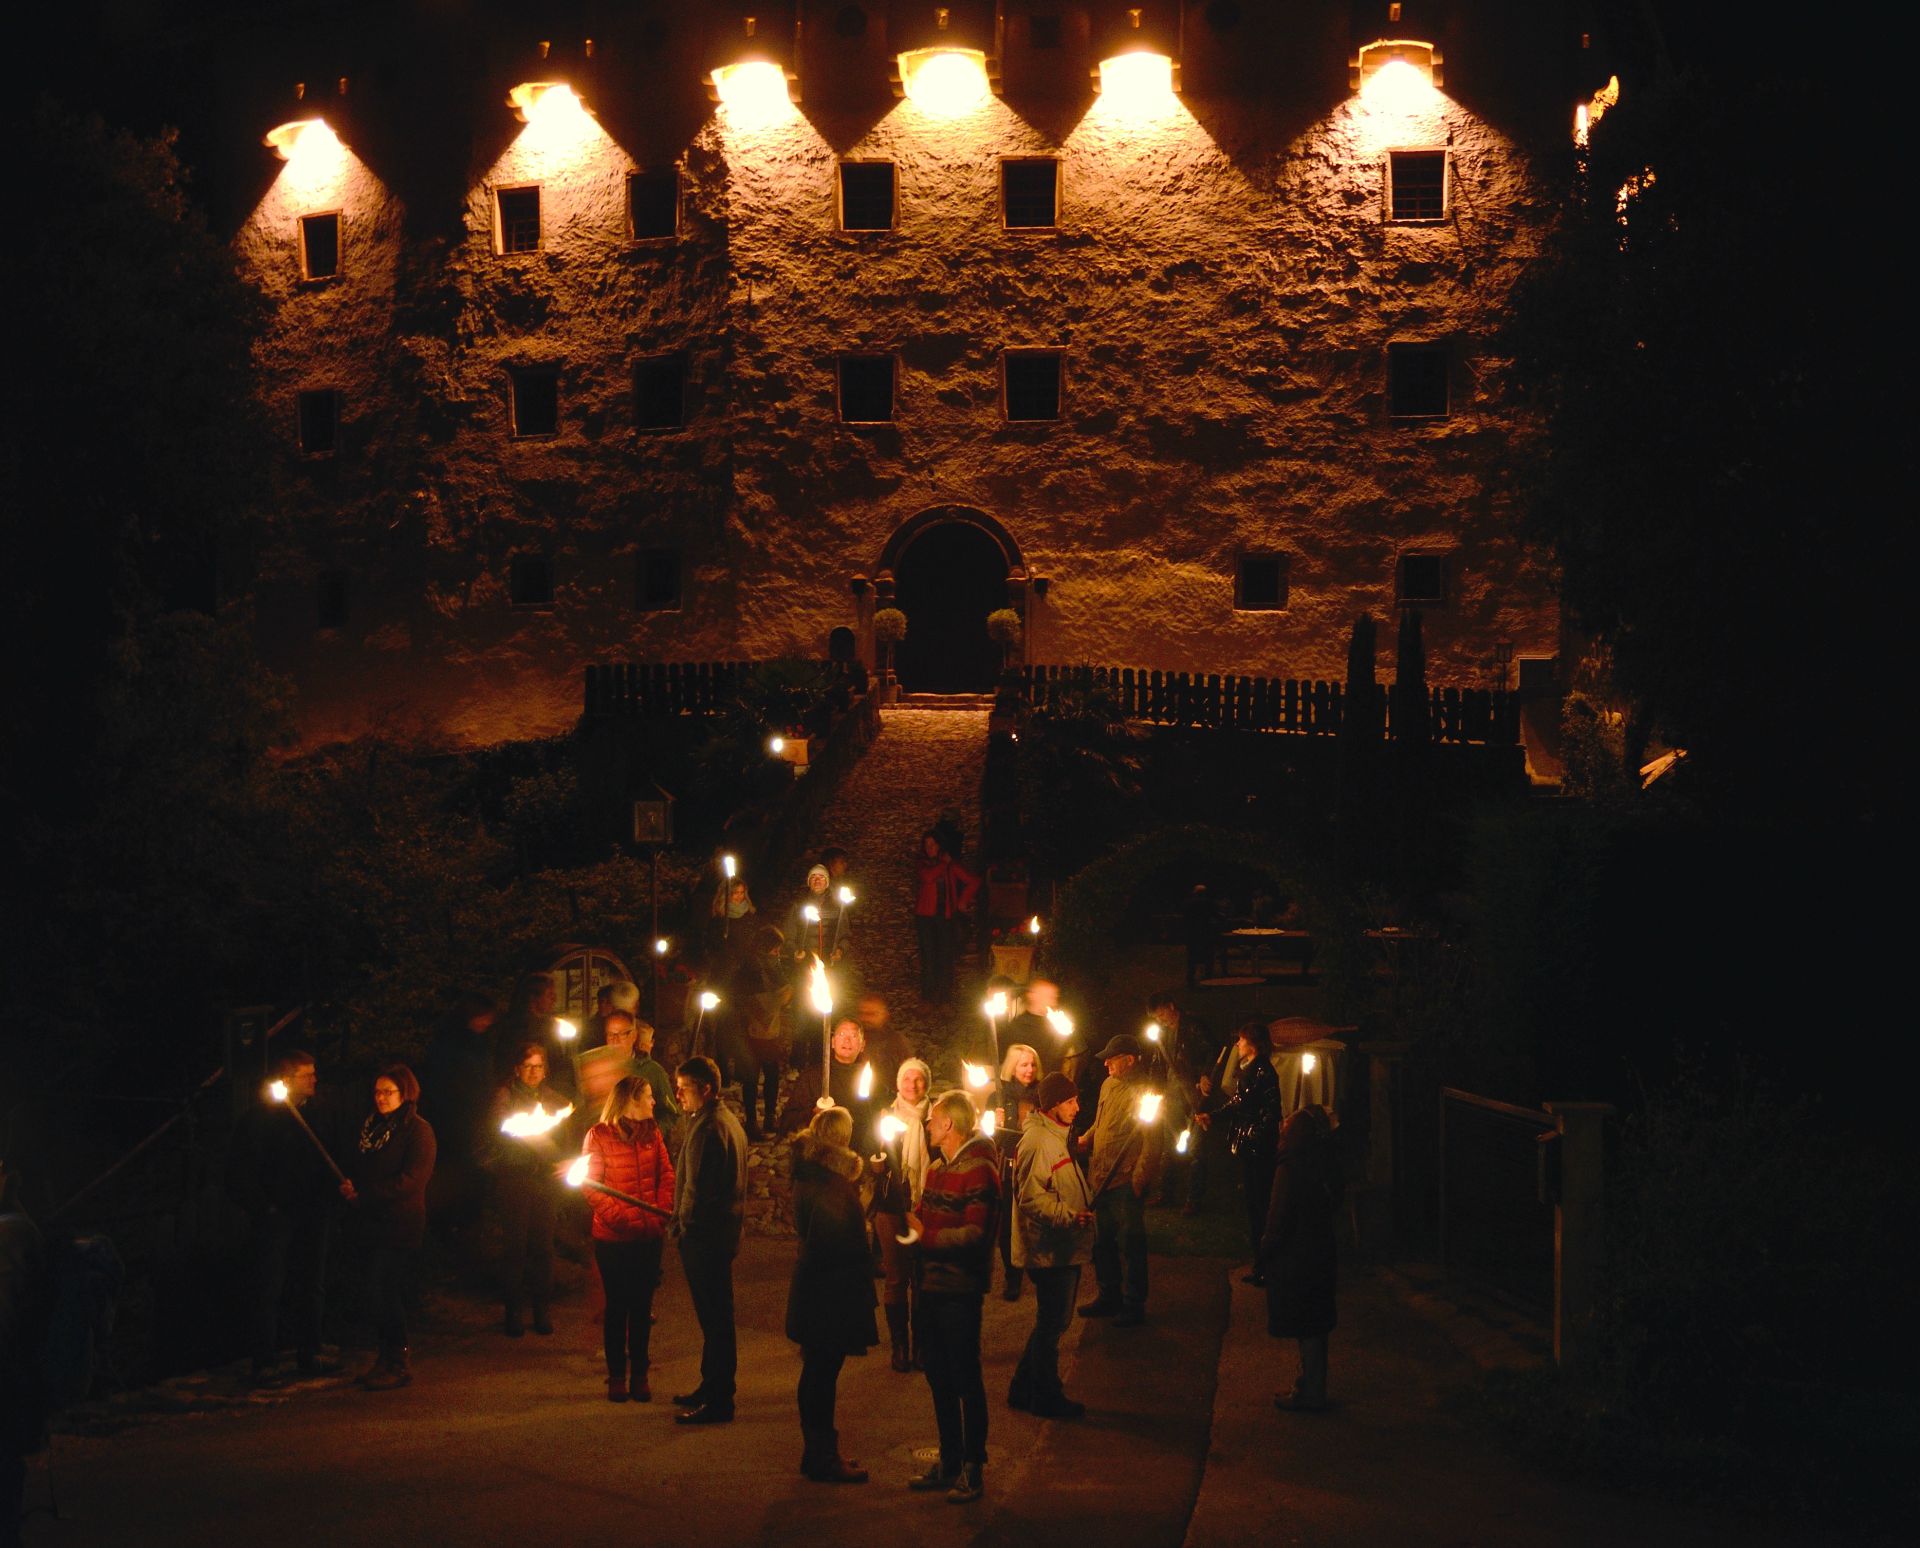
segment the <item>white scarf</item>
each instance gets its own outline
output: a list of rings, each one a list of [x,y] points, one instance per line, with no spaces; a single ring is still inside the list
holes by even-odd
[[[930,1112],[931,1098],[924,1098],[916,1103],[910,1103],[898,1096],[888,1110],[906,1126],[899,1142],[902,1170],[910,1185],[910,1199],[916,1208],[920,1201],[931,1157],[927,1141],[925,1122]]]

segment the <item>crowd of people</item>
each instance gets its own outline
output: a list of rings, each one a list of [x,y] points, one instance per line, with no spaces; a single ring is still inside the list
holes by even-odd
[[[1149,1317],[1148,1200],[1196,1211],[1207,1187],[1207,1132],[1217,1130],[1242,1173],[1254,1283],[1266,1287],[1272,1333],[1300,1341],[1299,1380],[1275,1402],[1303,1412],[1326,1406],[1327,1337],[1334,1324],[1334,1209],[1339,1187],[1328,1114],[1309,1106],[1284,1117],[1265,1023],[1249,1021],[1219,1048],[1168,992],[1150,997],[1144,1030],[1096,1040],[1061,1013],[1052,981],[988,983],[997,1014],[979,1033],[991,1062],[962,1061],[949,1087],[915,1048],[877,992],[854,992],[848,1013],[824,1019],[797,1008],[816,959],[844,986],[858,984],[847,855],[830,849],[810,868],[782,929],[761,922],[745,880],[729,867],[705,914],[700,984],[665,1063],[633,982],[606,983],[580,1029],[557,1017],[553,977],[530,973],[515,985],[504,1013],[480,995],[459,997],[425,1051],[425,1081],[397,1062],[374,1075],[365,1112],[321,1094],[313,1055],[289,1052],[274,1071],[276,1097],[249,1112],[232,1148],[230,1191],[251,1220],[248,1335],[254,1380],[284,1381],[283,1346],[300,1374],[340,1370],[321,1342],[328,1259],[339,1238],[350,1247],[377,1355],[357,1379],[371,1392],[410,1384],[409,1309],[428,1227],[475,1252],[486,1223],[505,1337],[550,1336],[556,1249],[576,1251],[597,1281],[609,1401],[649,1403],[654,1301],[673,1244],[700,1330],[700,1379],[673,1399],[679,1425],[721,1425],[734,1419],[737,1371],[733,1273],[747,1206],[750,1145],[785,1140],[798,1245],[784,1327],[801,1354],[797,1395],[804,1475],[823,1482],[864,1482],[867,1472],[840,1450],[835,1394],[844,1360],[885,1345],[892,1372],[924,1374],[939,1439],[938,1458],[910,1484],[964,1503],[983,1493],[989,1418],[980,1351],[983,1307],[999,1263],[1000,1294],[1015,1302],[1031,1284],[1036,1313],[1005,1402],[1040,1418],[1067,1420],[1085,1413],[1062,1384],[1058,1348],[1075,1314],[1133,1328]],[[934,828],[917,856],[916,927],[923,998],[933,1005],[954,994],[956,937],[979,883],[956,859],[956,836]],[[1095,1291],[1079,1299],[1088,1264]]]

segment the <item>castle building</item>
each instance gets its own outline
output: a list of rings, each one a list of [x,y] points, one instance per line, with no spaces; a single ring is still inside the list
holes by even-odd
[[[1026,661],[1338,679],[1353,616],[1422,608],[1432,681],[1495,688],[1560,655],[1562,626],[1550,556],[1522,542],[1526,479],[1541,433],[1501,343],[1515,288],[1574,183],[1576,111],[1593,112],[1593,39],[1576,3],[1201,0],[1134,7],[1027,0],[945,5],[579,5],[532,22],[510,5],[429,47],[428,21],[310,45],[299,98],[262,129],[278,170],[235,236],[242,263],[272,303],[258,351],[259,391],[286,445],[280,539],[256,596],[262,647],[295,680],[308,743],[395,728],[459,746],[561,732],[579,715],[584,668],[606,662],[875,656],[874,613],[897,606],[910,620],[897,665],[906,688],[985,688],[1001,660],[984,619],[1014,608]]]

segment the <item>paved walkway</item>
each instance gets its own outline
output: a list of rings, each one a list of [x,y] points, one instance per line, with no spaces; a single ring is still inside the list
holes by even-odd
[[[818,845],[843,845],[852,857],[852,874],[859,895],[855,923],[856,960],[865,985],[886,997],[894,1018],[916,1048],[937,1053],[952,1047],[957,1031],[978,1022],[970,994],[963,994],[956,1008],[941,1010],[921,1004],[913,918],[915,863],[922,833],[944,812],[954,815],[971,844],[978,842],[979,799],[987,745],[985,711],[888,709],[882,711],[880,732],[829,804],[819,826]]]
[[[58,1438],[55,1460],[64,1519],[30,1518],[28,1548],[271,1542],[278,1548],[331,1548],[340,1543],[568,1544],[657,1537],[697,1544],[959,1543],[1026,1547],[1058,1541],[1108,1548],[1504,1548],[1769,1544],[1814,1540],[1752,1521],[1560,1483],[1525,1469],[1459,1413],[1478,1373],[1441,1329],[1375,1274],[1356,1273],[1344,1284],[1332,1366],[1339,1407],[1325,1417],[1276,1413],[1270,1395],[1291,1373],[1291,1349],[1265,1337],[1261,1297],[1222,1259],[1154,1257],[1149,1323],[1133,1330],[1075,1320],[1062,1349],[1067,1389],[1090,1405],[1085,1421],[1048,1423],[1004,1407],[1006,1384],[1033,1317],[1033,1298],[986,1300],[983,1345],[990,1410],[988,1497],[964,1509],[902,1487],[934,1437],[925,1379],[891,1372],[881,1351],[848,1363],[839,1387],[842,1446],[873,1469],[866,1487],[820,1487],[800,1479],[793,1391],[799,1360],[781,1330],[792,1243],[749,1238],[739,1263],[740,1391],[737,1423],[708,1431],[676,1427],[663,1396],[694,1384],[699,1346],[682,1275],[672,1257],[657,1304],[653,1405],[610,1406],[602,1397],[596,1337],[578,1297],[556,1307],[557,1337],[509,1342],[491,1329],[445,1321],[417,1341],[417,1383],[401,1393],[365,1395],[336,1378],[227,1408],[182,1384],[183,1414]],[[45,1502],[46,1475],[37,1461],[29,1472],[29,1503]]]

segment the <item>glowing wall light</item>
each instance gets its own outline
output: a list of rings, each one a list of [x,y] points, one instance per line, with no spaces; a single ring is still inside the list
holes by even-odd
[[[1098,67],[1100,95],[1124,110],[1151,111],[1163,108],[1173,101],[1175,91],[1174,62],[1165,55],[1136,50],[1101,61]]]
[[[1177,58],[1181,46],[1177,20],[1172,29],[1148,25],[1144,7],[1127,8],[1124,20],[1101,39],[1103,53],[1094,75],[1094,85],[1105,103],[1131,113],[1150,113],[1168,108],[1180,86]]]
[[[757,17],[741,17],[745,36],[725,52],[728,61],[711,70],[708,77],[711,92],[734,124],[749,127],[780,122],[792,115],[795,96],[792,86],[795,78],[786,68],[782,57],[761,37]]]
[[[568,130],[580,128],[590,121],[588,110],[570,85],[563,82],[528,82],[512,87],[507,100],[523,123],[542,130]]]
[[[1429,103],[1434,92],[1444,84],[1441,51],[1430,43],[1411,40],[1381,40],[1361,48],[1349,61],[1350,85],[1373,107],[1383,109],[1416,109]]]
[[[322,118],[285,122],[266,133],[263,143],[273,149],[280,159],[303,172],[326,169],[336,166],[344,159],[345,149],[335,132]]]
[[[783,117],[791,105],[791,95],[786,71],[771,61],[750,60],[716,68],[710,77],[717,98],[733,117],[757,122]]]
[[[979,109],[991,96],[991,84],[985,52],[974,49],[935,47],[904,52],[897,58],[903,95],[931,116],[958,117]]]

